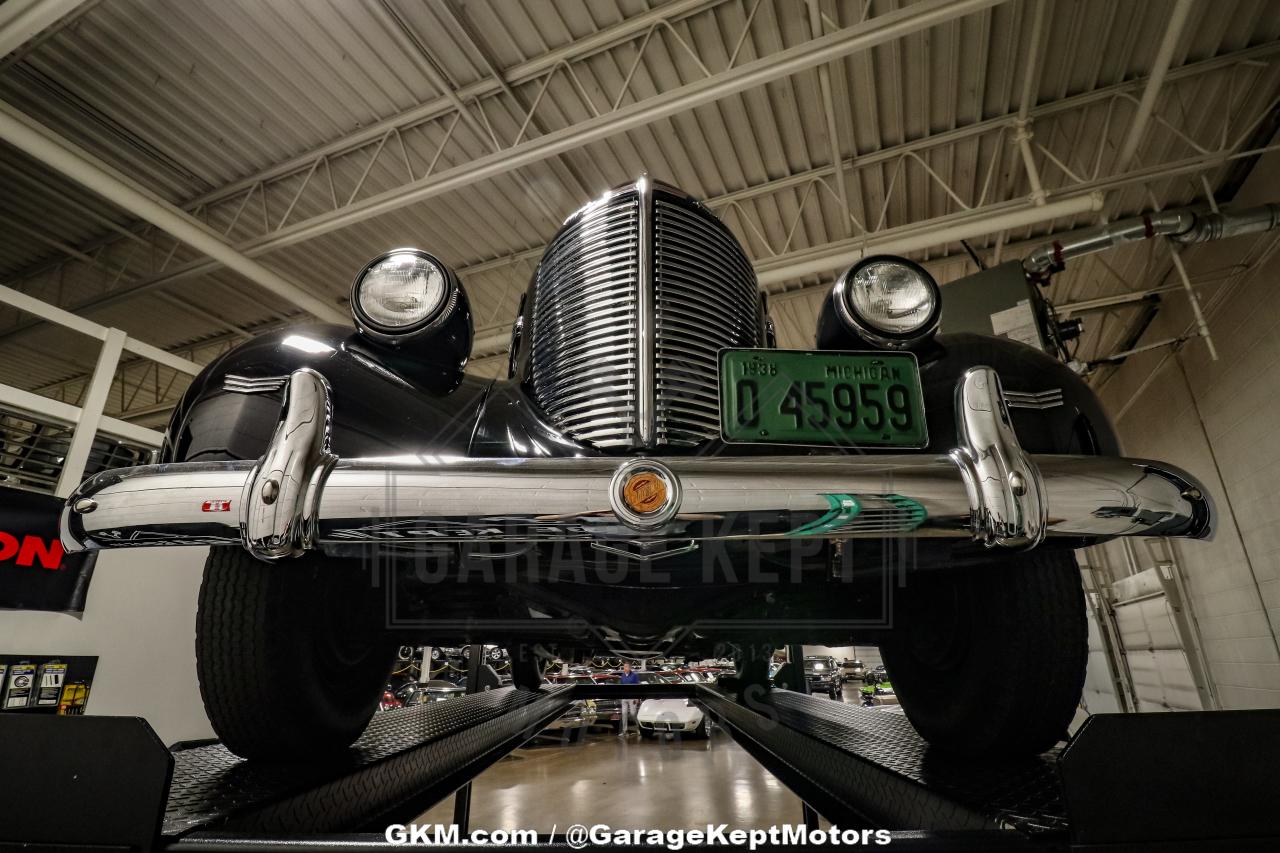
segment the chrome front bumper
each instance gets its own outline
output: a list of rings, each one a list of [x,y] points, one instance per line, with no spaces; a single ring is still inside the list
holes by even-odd
[[[698,541],[733,539],[936,537],[972,538],[997,547],[1029,548],[1049,537],[1176,536],[1207,539],[1214,523],[1212,504],[1200,484],[1173,466],[1136,459],[1025,454],[1017,444],[996,372],[975,366],[957,383],[958,446],[947,455],[617,458],[613,457],[480,459],[432,456],[338,459],[329,451],[330,395],[323,377],[306,368],[290,376],[280,421],[263,458],[255,462],[173,463],[105,471],[85,482],[69,500],[62,514],[62,540],[66,550],[163,545],[242,545],[261,559],[277,559],[328,546],[411,546],[426,543],[576,541],[643,559],[694,547]],[[649,512],[630,509],[622,487],[638,471],[664,483],[665,502]]]

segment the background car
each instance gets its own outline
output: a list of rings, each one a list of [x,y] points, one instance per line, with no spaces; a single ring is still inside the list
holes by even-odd
[[[572,703],[562,715],[544,728],[542,734],[556,736],[568,743],[578,743],[597,720],[596,702],[592,700],[579,700]],[[548,679],[547,684],[566,683],[567,682]]]
[[[710,733],[710,721],[703,709],[692,700],[684,698],[645,699],[640,705],[637,715],[637,722],[642,736],[651,739],[662,733],[674,733],[696,738],[707,738]],[[697,674],[690,672],[661,671],[639,673],[641,683],[667,683],[671,684],[701,680]]]
[[[860,660],[854,659],[846,659],[840,664],[840,669],[843,680],[847,682],[854,681],[861,681],[866,670],[864,663]]]
[[[548,729],[561,729],[569,727],[569,720],[575,717],[583,722],[579,724],[585,729],[594,726],[620,726],[622,699],[596,699],[575,701],[572,708],[554,725]],[[588,670],[576,669],[568,674],[558,673],[547,674],[546,683],[552,685],[617,683],[620,675],[610,672],[593,672]]]
[[[834,657],[812,656],[805,656],[804,661],[804,671],[806,680],[810,694],[825,694],[832,699],[840,699],[842,694],[842,681]]]
[[[899,702],[887,672],[884,666],[879,666],[864,675],[863,684],[860,691],[863,706],[899,705]]]

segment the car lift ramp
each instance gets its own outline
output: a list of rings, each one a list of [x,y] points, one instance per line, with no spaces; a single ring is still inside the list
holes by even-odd
[[[711,685],[562,685],[533,692],[504,687],[441,702],[378,713],[352,749],[310,764],[267,764],[241,760],[216,743],[167,750],[142,719],[114,717],[62,717],[0,713],[0,848],[144,851],[373,849],[386,845],[383,832],[390,823],[406,823],[457,792],[456,822],[465,828],[471,778],[537,734],[581,698],[689,697],[701,703],[712,718],[806,804],[794,822],[816,826],[818,814],[842,828],[894,830],[891,847],[908,850],[1027,848],[1054,850],[1163,850],[1228,841],[1235,848],[1277,849],[1280,822],[1273,804],[1275,767],[1280,766],[1280,711],[1093,716],[1063,752],[1021,762],[961,761],[930,751],[900,714],[779,690],[738,698]],[[566,815],[559,825],[590,821],[588,815]],[[564,850],[562,837],[541,844]]]
[[[936,831],[1015,830],[1030,836],[1066,834],[1067,822],[1057,755],[1040,756],[1023,762],[986,765],[931,753],[903,714],[879,708],[868,708],[777,689],[743,706],[723,694],[710,693],[702,700],[741,745],[825,817],[842,826],[929,828]]]

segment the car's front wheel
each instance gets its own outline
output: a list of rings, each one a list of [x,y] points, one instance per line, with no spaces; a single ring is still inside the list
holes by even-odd
[[[1085,605],[1077,563],[1070,551],[1040,549],[979,568],[953,572],[917,572],[896,592],[893,629],[882,642],[883,657],[903,711],[920,734],[933,746],[968,755],[1028,755],[1045,751],[1065,736],[1082,694],[1088,650]]]
[[[382,597],[360,565],[310,556],[270,564],[258,561],[239,548],[214,547],[206,561],[196,626],[196,659],[201,692],[211,724],[227,748],[245,758],[273,760],[304,759],[347,747],[360,735],[376,708],[399,643],[383,630]]]

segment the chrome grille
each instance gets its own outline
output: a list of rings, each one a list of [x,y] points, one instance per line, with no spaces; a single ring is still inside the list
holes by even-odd
[[[759,310],[755,274],[734,236],[721,223],[698,205],[657,192],[654,201],[654,274],[656,297],[656,434],[659,445],[692,445],[719,434],[718,377],[718,350],[727,347],[759,346]]]
[[[573,437],[600,447],[631,446],[636,443],[637,382],[638,196],[634,191],[613,196],[584,209],[566,224],[544,253],[537,272],[532,317],[531,376],[536,400],[556,425]]]
[[[536,272],[530,331],[530,379],[535,400],[554,424],[573,438],[603,449],[666,445],[691,446],[718,436],[717,353],[721,347],[759,346],[760,324],[756,280],[748,259],[729,230],[705,208],[673,189],[641,181],[589,205],[569,220],[548,247]],[[647,329],[652,329],[648,351],[644,343]]]

